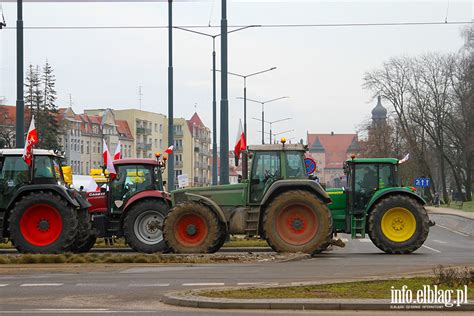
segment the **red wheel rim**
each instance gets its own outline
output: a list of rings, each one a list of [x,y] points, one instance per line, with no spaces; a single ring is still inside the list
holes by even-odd
[[[23,214],[20,221],[20,228],[22,235],[27,242],[35,246],[46,246],[55,242],[60,236],[62,229],[62,219],[56,208],[46,204],[38,204],[28,208]]]
[[[294,204],[296,205],[291,205],[281,210],[278,214],[276,220],[276,231],[282,240],[289,244],[299,246],[306,244],[314,238],[317,233],[319,225],[316,214],[312,210],[310,207],[300,204]]]
[[[176,238],[182,245],[187,246],[194,246],[198,245],[204,241],[208,233],[208,228],[205,221],[201,216],[194,214],[185,214],[179,218],[175,225],[174,229]]]

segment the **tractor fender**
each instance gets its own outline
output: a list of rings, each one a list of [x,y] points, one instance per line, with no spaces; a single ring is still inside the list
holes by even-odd
[[[21,196],[31,192],[42,191],[51,191],[59,195],[63,198],[72,206],[76,209],[81,208],[87,208],[91,205],[84,199],[80,200],[80,194],[76,194],[75,198],[72,197],[66,188],[58,185],[50,184],[40,184],[42,185],[37,184],[33,185],[29,185],[19,188],[8,204],[7,209],[10,209],[18,198],[22,197]]]
[[[310,191],[315,194],[325,203],[331,203],[332,200],[327,193],[321,186],[320,184],[312,180],[307,179],[295,179],[293,180],[279,180],[273,183],[267,191],[264,196],[261,203],[263,205],[267,204],[274,193],[281,191],[300,189]]]
[[[186,192],[185,195],[188,196],[189,200],[201,203],[205,205],[211,209],[213,211],[214,211],[221,221],[225,224],[227,230],[228,228],[227,221],[223,211],[222,210],[216,203],[207,197],[200,195]]]
[[[148,190],[137,193],[130,198],[129,198],[125,204],[124,208],[123,209],[125,213],[129,208],[132,205],[139,200],[141,200],[145,198],[156,198],[162,200],[169,206],[171,205],[169,194],[163,191],[153,190]]]
[[[413,192],[407,189],[399,188],[390,188],[392,189],[387,189],[377,194],[377,193],[372,197],[368,204],[367,209],[367,210],[371,210],[374,205],[381,199],[388,196],[389,195],[396,194],[400,194],[409,196],[417,201],[422,205],[426,205],[426,201],[424,199]]]

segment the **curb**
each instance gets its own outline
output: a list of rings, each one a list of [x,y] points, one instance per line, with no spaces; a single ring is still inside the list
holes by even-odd
[[[428,213],[428,214],[439,215],[447,215],[460,217],[465,219],[474,220],[474,216],[473,212],[469,212],[459,211],[454,209],[444,210],[439,208],[431,207],[425,207]]]
[[[218,309],[235,309],[258,310],[368,310],[393,310],[442,311],[474,311],[474,304],[470,303],[460,306],[446,307],[440,304],[427,305],[407,304],[392,304],[387,300],[377,300],[359,299],[345,300],[337,299],[333,300],[327,299],[226,299],[210,298],[196,295],[196,292],[184,292],[179,293],[170,293],[164,295],[163,303],[170,305],[182,307]]]

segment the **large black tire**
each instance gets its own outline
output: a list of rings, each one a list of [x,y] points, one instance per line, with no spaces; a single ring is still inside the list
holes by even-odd
[[[89,234],[88,238],[81,244],[77,246],[76,253],[83,253],[88,252],[92,249],[96,242],[97,238],[95,234]]]
[[[224,223],[221,220],[220,222],[220,236],[218,240],[214,246],[210,249],[209,253],[214,253],[218,251],[224,245],[227,240],[229,236],[229,235]]]
[[[9,228],[10,238],[13,244],[20,253],[60,253],[68,251],[76,240],[78,221],[76,210],[69,205],[64,199],[57,195],[50,192],[37,191],[24,196],[18,200],[10,211],[9,222]]]
[[[207,207],[199,203],[191,202],[180,204],[171,209],[165,220],[163,232],[167,245],[173,253],[214,253],[220,248],[225,241],[224,234],[222,231],[222,225],[214,212]]]
[[[328,207],[313,194],[309,192],[300,190],[292,190],[279,195],[270,204],[265,210],[262,224],[264,237],[275,252],[300,252],[312,254],[318,253],[326,249],[330,242],[332,234],[332,217]]]
[[[123,223],[124,236],[127,243],[134,251],[148,253],[162,252],[165,248],[165,242],[163,237],[162,228],[164,220],[169,210],[168,206],[164,201],[152,200],[144,200],[133,205],[126,213]]]
[[[71,247],[70,251],[77,253],[81,253],[89,251],[93,245],[88,247],[91,242],[91,238],[94,238],[94,244],[95,242],[95,236],[93,236],[92,227],[89,214],[87,209],[82,209],[77,212],[78,220],[78,232],[75,241]]]
[[[429,218],[425,209],[417,200],[405,195],[391,195],[379,201],[370,213],[368,223],[369,237],[376,246],[383,251],[390,254],[406,254],[414,251],[421,247],[427,238],[429,231]],[[416,222],[416,226],[411,236],[407,240],[399,241],[395,241],[386,236],[382,228],[382,220],[386,213],[397,208],[401,208],[412,214]],[[388,234],[392,234],[396,237],[397,232],[396,229],[411,229],[412,225],[408,226],[394,215],[392,217],[392,228],[386,228]],[[393,228],[393,232],[389,230]]]

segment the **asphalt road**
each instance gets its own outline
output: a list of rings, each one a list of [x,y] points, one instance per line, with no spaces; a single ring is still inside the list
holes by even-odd
[[[245,264],[161,265],[134,266],[130,265],[111,265],[92,270],[69,268],[62,268],[55,271],[38,269],[33,265],[29,271],[13,272],[0,265],[0,313],[80,313],[108,313],[116,311],[135,313],[163,313],[173,315],[188,315],[190,310],[166,306],[159,301],[163,293],[177,290],[203,288],[218,288],[227,286],[296,284],[304,282],[339,280],[348,280],[367,277],[398,275],[430,270],[438,264],[449,265],[474,264],[474,237],[460,230],[455,230],[441,224],[431,228],[429,237],[422,248],[410,255],[388,255],[381,252],[368,239],[348,240],[346,248],[336,248],[310,259],[292,262]],[[458,217],[438,215],[434,217],[437,222],[456,221],[460,228],[466,220]],[[200,314],[219,314],[219,311],[201,311]],[[236,314],[248,315],[248,312],[240,311]]]

